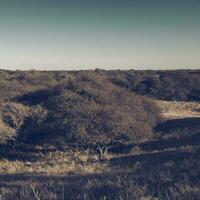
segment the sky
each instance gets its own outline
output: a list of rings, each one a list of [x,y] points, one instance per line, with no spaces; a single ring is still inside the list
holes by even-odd
[[[108,69],[157,69],[200,68],[200,0],[92,0],[0,0],[0,68],[15,70],[18,69],[30,70],[28,69],[46,70],[93,69],[97,68]]]

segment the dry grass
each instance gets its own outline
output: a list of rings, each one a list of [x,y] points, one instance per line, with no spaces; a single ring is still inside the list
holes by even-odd
[[[52,152],[47,154],[41,159],[35,162],[28,162],[30,161],[25,162],[16,160],[14,161],[10,161],[6,159],[0,160],[0,174],[21,173],[28,173],[49,174],[71,174],[69,173],[78,174],[85,174],[96,173],[106,171],[107,167],[105,164],[101,164],[98,162],[94,162],[97,159],[95,155],[90,155],[85,152],[65,152],[55,151],[57,152]]]
[[[161,111],[161,115],[163,119],[163,120],[168,119],[178,119],[185,118],[196,117],[200,117],[200,103],[192,102],[183,102],[171,101],[167,101],[155,100],[156,104],[160,107]]]

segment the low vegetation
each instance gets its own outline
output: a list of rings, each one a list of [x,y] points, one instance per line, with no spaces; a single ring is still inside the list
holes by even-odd
[[[199,90],[200,82],[198,70],[164,71],[106,71],[97,69],[93,71],[67,71],[53,72],[37,71],[17,72],[0,70],[0,187],[0,197],[11,200],[22,199],[62,199],[100,199],[164,200],[195,200],[199,198],[200,188],[199,176],[200,150],[200,117]]]

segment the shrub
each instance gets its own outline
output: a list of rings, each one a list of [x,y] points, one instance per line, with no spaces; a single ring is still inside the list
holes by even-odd
[[[147,138],[152,136],[152,128],[156,121],[158,114],[158,110],[151,100],[141,96],[139,96],[125,89],[117,87],[111,83],[108,79],[94,72],[92,73],[81,75],[77,75],[76,79],[65,84],[59,85],[49,90],[49,95],[41,103],[48,112],[39,125],[38,123],[38,119],[32,118],[28,118],[21,132],[25,137],[25,141],[31,143],[51,143],[59,146],[66,145],[76,145],[80,147],[90,147],[97,150],[99,154],[103,154],[113,145],[119,142],[124,142],[132,140],[137,141],[141,139]],[[33,128],[32,124],[36,124],[35,128]],[[27,134],[23,134],[25,131]]]

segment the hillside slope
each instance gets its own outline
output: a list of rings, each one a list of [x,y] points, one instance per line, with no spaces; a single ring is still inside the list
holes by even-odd
[[[15,145],[53,145],[60,148],[70,145],[82,146],[84,148],[96,148],[96,146],[101,146],[101,148],[106,148],[115,143],[120,142],[144,140],[153,137],[152,129],[159,118],[159,110],[152,100],[134,93],[125,88],[122,88],[112,83],[107,75],[92,71],[84,71],[82,72],[73,72],[64,80],[54,85],[54,83],[48,87],[41,84],[39,89],[27,92],[25,87],[24,93],[15,88],[16,95],[8,92],[7,100],[2,97],[2,113],[1,117],[2,125],[6,125],[7,129],[7,136],[14,135],[14,141]],[[6,139],[5,134],[3,129],[0,135]],[[18,80],[19,85],[23,83],[24,81]],[[56,76],[56,72],[52,72],[52,76]],[[16,133],[11,134],[10,130]]]
[[[91,145],[96,140],[91,138],[98,136],[99,141],[110,142],[123,140],[136,139],[146,139],[153,136],[152,129],[159,117],[160,108],[163,114],[163,118],[168,118],[199,117],[199,108],[198,103],[192,103],[188,104],[180,102],[182,100],[189,101],[193,100],[198,101],[198,87],[200,83],[199,74],[199,70],[159,71],[137,71],[133,70],[125,71],[108,71],[96,69],[98,70],[78,71],[54,71],[50,72],[40,71],[0,71],[0,99],[1,103],[0,124],[1,128],[0,137],[1,141],[8,140],[13,137],[19,141],[31,144],[43,144],[47,142],[58,146],[77,141],[82,145],[88,140],[87,137],[91,140]],[[174,100],[178,100],[171,103],[162,101],[156,101],[142,96],[150,97],[155,99]],[[169,107],[170,110],[166,111]]]
[[[2,141],[0,145],[0,185],[3,196],[8,199],[34,199],[34,194],[38,195],[40,199],[104,199],[167,200],[171,199],[184,200],[199,200],[200,186],[199,178],[200,174],[200,106],[198,97],[199,93],[195,88],[199,84],[198,71],[123,71],[108,71],[96,70],[94,71],[55,72],[3,72],[1,85],[0,122],[1,130],[0,134]],[[149,80],[155,79],[159,82],[157,86],[149,84]],[[100,158],[99,153],[107,148],[110,150]],[[185,77],[189,84],[185,89],[182,77]],[[192,97],[190,92],[194,92]],[[173,84],[169,84],[172,80]]]

